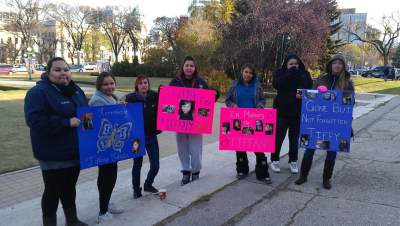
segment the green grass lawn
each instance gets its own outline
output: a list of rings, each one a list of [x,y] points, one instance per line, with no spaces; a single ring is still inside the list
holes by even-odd
[[[355,77],[357,78],[353,78],[355,85],[356,92],[360,92],[367,93],[365,92],[373,93],[392,94],[396,95],[400,95],[400,80],[390,81],[392,80],[385,81],[382,79],[375,78],[371,78]]]
[[[32,166],[37,165],[37,161],[33,158],[32,154],[29,134],[29,130],[25,123],[23,108],[23,100],[29,87],[5,85],[0,82],[0,90],[5,86],[9,89],[16,88],[19,90],[0,91],[0,114],[2,115],[0,122],[3,128],[0,132],[0,148],[2,155],[0,159],[0,173],[12,171],[25,168]],[[371,92],[391,94],[400,94],[400,81],[389,81],[385,82],[383,79],[365,78],[353,78],[357,92]],[[118,90],[129,92],[133,91],[134,78],[128,77],[117,77],[117,84]],[[74,80],[94,84],[96,77],[82,74],[76,74],[72,76]],[[170,78],[151,78],[150,81],[152,88],[157,89],[160,84],[169,84]],[[13,78],[19,80],[27,80],[27,76],[22,74],[18,74],[11,76],[4,76],[0,75],[0,78]],[[272,107],[273,94],[267,95],[267,106]],[[34,78],[36,80],[40,78],[36,75]],[[223,100],[222,96],[219,101]]]
[[[125,92],[132,92],[134,88],[135,77],[116,77],[117,83],[117,90]],[[96,80],[97,76],[91,76],[87,73],[73,73],[72,78],[75,82],[79,83],[79,82],[86,85],[93,85],[94,87]],[[171,78],[150,78],[150,82],[152,90],[157,90],[159,86],[160,85],[164,85],[169,84]],[[13,79],[15,80],[26,81],[28,80],[28,75],[25,73],[16,73],[18,74],[10,75],[0,75],[0,78]],[[33,77],[33,81],[36,81],[40,79],[40,74],[36,73]]]
[[[29,130],[25,123],[23,107],[23,99],[26,93],[26,90],[18,90],[12,91],[0,91],[0,110],[1,116],[0,123],[3,129],[0,130],[0,148],[2,155],[0,159],[0,173],[12,171],[37,165],[37,161],[33,158],[30,141]]]

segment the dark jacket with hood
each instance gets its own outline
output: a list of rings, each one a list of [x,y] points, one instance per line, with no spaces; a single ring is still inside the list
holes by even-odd
[[[349,72],[348,71],[347,63],[345,59],[341,54],[337,54],[336,56],[335,54],[327,64],[325,69],[326,73],[317,78],[314,84],[314,88],[317,89],[319,85],[320,86],[322,85],[326,86],[329,90],[334,89],[335,89],[335,85],[337,84],[338,80],[337,76],[334,76],[331,71],[331,69],[333,61],[338,60],[342,61],[342,62],[345,66],[345,75],[348,80],[347,84],[345,86],[344,90],[352,91],[356,90],[354,88],[354,84],[350,77],[351,77]]]
[[[158,93],[151,90],[150,90],[145,98],[137,92],[131,93],[126,96],[126,102],[131,103],[143,103],[143,115],[144,119],[145,135],[147,136],[156,135],[161,133],[161,131],[157,130],[157,122],[158,100]]]
[[[209,89],[207,82],[198,76],[195,76],[191,79],[190,80],[185,78],[184,76],[176,76],[170,83],[169,85],[172,86],[184,87],[189,88],[194,88]]]
[[[256,108],[264,108],[266,104],[266,100],[263,89],[256,75],[254,73],[252,80],[248,83],[254,83],[254,92],[255,90],[254,97],[254,106],[256,106]],[[227,95],[225,101],[226,106],[228,107],[232,107],[236,105],[238,105],[238,96],[237,89],[239,84],[244,82],[243,81],[243,76],[241,75],[240,74],[239,79],[234,80],[231,86],[228,90]]]
[[[301,111],[301,99],[296,98],[297,89],[311,89],[313,83],[309,72],[305,68],[305,66],[298,56],[294,55],[289,55],[285,60],[281,68],[277,70],[273,73],[273,86],[277,91],[277,95],[274,100],[273,107],[277,109],[278,115],[283,116],[296,117],[300,117]],[[296,59],[299,63],[299,69],[287,69],[287,64],[290,59]]]
[[[25,102],[24,109],[26,122],[30,129],[30,133],[33,152],[35,158],[42,161],[67,161],[79,159],[78,151],[79,151],[77,128],[71,128],[70,123],[70,118],[76,117],[77,108],[83,106],[87,106],[86,98],[84,93],[72,80],[67,87],[60,86],[53,83],[47,77],[42,75],[42,79],[32,88],[28,92],[25,98]]]

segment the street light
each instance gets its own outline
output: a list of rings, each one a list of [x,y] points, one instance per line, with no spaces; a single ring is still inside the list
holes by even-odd
[[[101,72],[105,71],[104,70],[104,61],[103,63],[104,59],[104,51],[107,49],[103,46],[100,46],[101,54]]]
[[[24,57],[27,57],[28,63],[28,72],[29,80],[32,80],[32,72],[31,65],[32,57],[34,57],[34,54],[32,53],[32,49],[33,48],[29,47],[25,50],[27,51],[24,55]]]

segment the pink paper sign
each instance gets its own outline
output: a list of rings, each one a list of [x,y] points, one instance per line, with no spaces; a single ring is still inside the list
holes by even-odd
[[[273,153],[275,150],[276,122],[276,110],[274,109],[237,108],[221,108],[220,132],[219,141],[219,149],[222,150],[238,151],[253,152],[269,152]]]
[[[204,89],[187,88],[171,86],[161,86],[160,91],[159,102],[158,107],[157,128],[163,131],[173,131],[181,133],[204,134],[211,134],[213,121],[215,98],[215,91]]]

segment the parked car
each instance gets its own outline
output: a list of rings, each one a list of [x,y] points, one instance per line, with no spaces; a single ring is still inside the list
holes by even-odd
[[[35,70],[38,71],[45,71],[46,67],[44,65],[40,64],[36,64],[35,66]]]
[[[386,67],[384,66],[379,66],[381,67],[377,67],[373,69],[366,71],[362,74],[362,77],[369,77],[380,78],[384,78],[385,72]]]
[[[91,71],[97,71],[97,64],[95,63],[89,63],[84,66],[84,70]]]
[[[79,72],[83,72],[84,70],[84,66],[80,65],[71,65],[70,67],[70,71],[72,72],[76,72],[74,73]]]
[[[16,73],[17,72],[27,72],[28,71],[25,65],[21,64],[17,65],[14,65],[13,67]]]
[[[395,74],[395,78],[396,80],[400,80],[400,68],[394,68],[395,73],[393,74]]]
[[[7,74],[11,75],[11,74],[15,73],[15,70],[12,65],[6,65],[2,64],[4,65],[0,65],[0,74]]]

